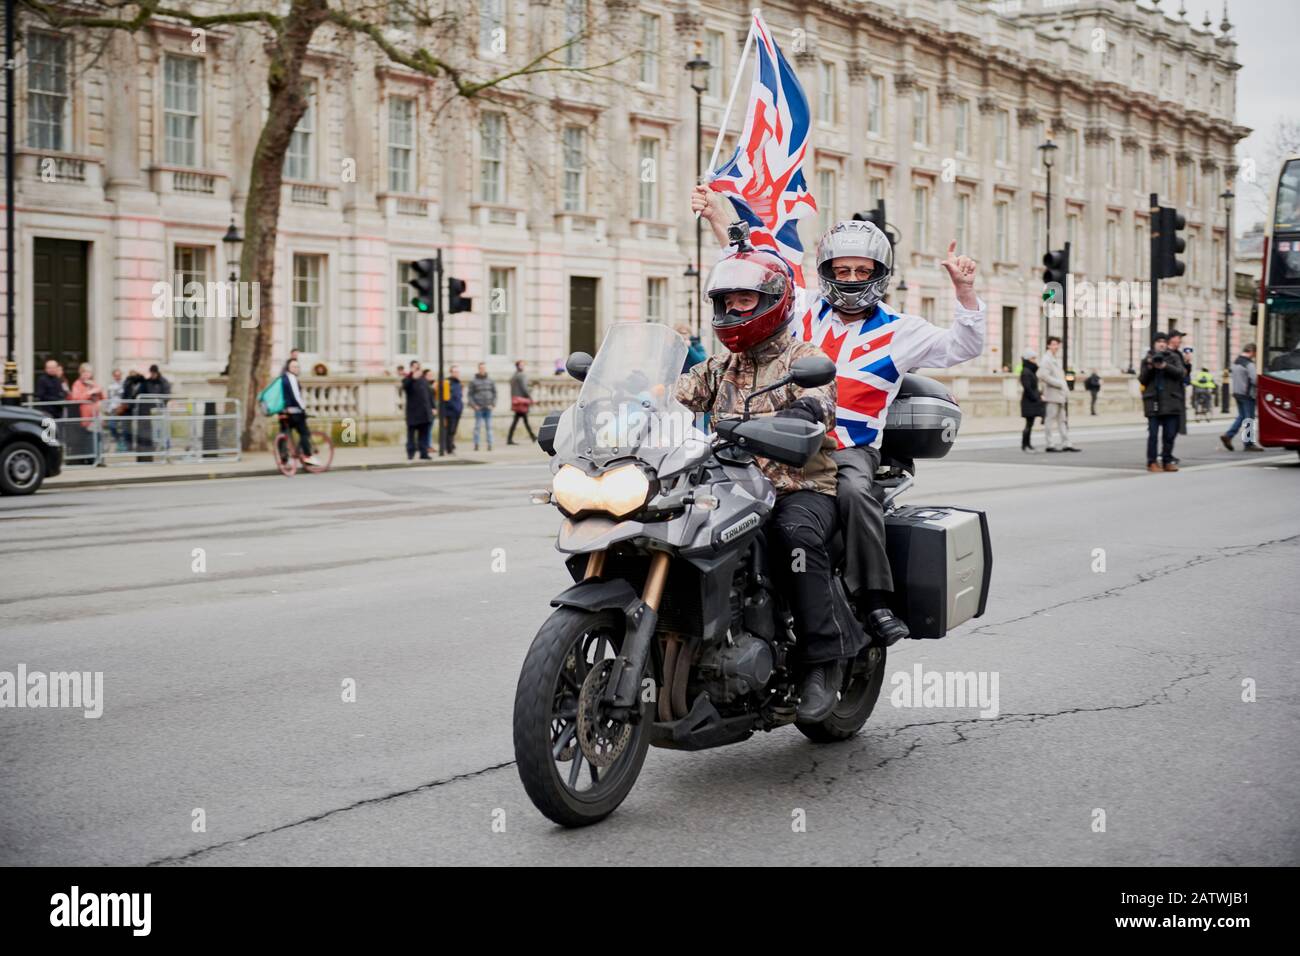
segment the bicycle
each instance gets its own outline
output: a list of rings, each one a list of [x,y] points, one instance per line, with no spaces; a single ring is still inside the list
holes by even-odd
[[[281,412],[278,416],[282,426],[281,431],[276,435],[272,445],[272,452],[278,469],[284,476],[291,477],[296,474],[300,466],[310,473],[318,474],[328,471],[334,455],[334,446],[327,433],[314,429],[309,432],[317,464],[310,464],[306,462],[299,446],[297,433],[283,428],[289,416]]]
[[[1193,394],[1193,410],[1195,418],[1199,421],[1210,421],[1212,417],[1212,410],[1213,390],[1209,388],[1202,388],[1196,387]]]

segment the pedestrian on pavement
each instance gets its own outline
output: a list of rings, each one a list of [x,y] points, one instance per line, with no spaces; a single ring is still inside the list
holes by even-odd
[[[1102,381],[1095,368],[1085,381],[1085,388],[1088,392],[1090,396],[1090,413],[1093,417],[1097,415],[1096,407],[1099,394],[1102,385]]]
[[[99,409],[98,402],[104,398],[105,392],[94,380],[93,367],[88,363],[82,363],[79,368],[78,377],[70,390],[70,400],[81,403],[75,407],[76,419],[70,451],[73,456],[94,458],[95,437],[100,428]]]
[[[511,407],[514,414],[508,433],[507,444],[514,445],[513,436],[517,425],[522,421],[527,432],[535,444],[537,436],[533,433],[528,417],[528,413],[532,403],[532,399],[529,392],[524,360],[518,360],[515,364],[516,371],[512,376],[510,381],[511,399]]]
[[[1041,396],[1046,408],[1044,420],[1046,452],[1076,452],[1081,451],[1070,443],[1068,431],[1068,386],[1059,356],[1062,341],[1060,337],[1050,336],[1047,341],[1047,353],[1043,356],[1037,372],[1041,385]]]
[[[436,370],[431,367],[425,367],[424,375],[431,397],[433,414],[425,447],[428,453],[432,456],[434,437],[433,433],[434,425],[437,421],[439,412],[438,397],[438,382],[436,376]]]
[[[1156,333],[1153,347],[1142,360],[1138,379],[1142,387],[1144,413],[1148,421],[1147,466],[1150,472],[1174,472],[1179,470],[1173,453],[1182,411],[1185,405],[1184,390],[1185,369],[1179,352],[1169,348],[1169,336],[1165,333]],[[1157,456],[1157,436],[1161,438],[1159,460]]]
[[[707,353],[703,346],[699,335],[693,334],[687,324],[680,324],[675,327],[676,332],[688,341],[688,350],[682,370],[683,375],[696,365],[707,360]]]
[[[1230,368],[1230,387],[1238,412],[1237,417],[1229,428],[1219,439],[1229,451],[1235,450],[1231,441],[1244,426],[1243,450],[1250,452],[1260,452],[1265,450],[1254,441],[1258,426],[1256,417],[1257,385],[1256,347],[1254,343],[1247,343]]]
[[[1038,375],[1037,352],[1033,349],[1025,349],[1021,357],[1020,383],[1022,387],[1021,414],[1024,418],[1025,424],[1022,436],[1022,452],[1035,453],[1031,440],[1033,423],[1036,418],[1042,419],[1046,413],[1046,409],[1039,386]]]
[[[157,422],[150,417],[159,414],[172,390],[171,384],[162,374],[158,365],[153,363],[135,390],[134,414],[139,417],[136,422],[137,451],[152,452],[154,448],[155,430]],[[139,461],[153,461],[152,455],[148,454],[139,457]]]
[[[111,374],[112,378],[107,387],[104,408],[107,421],[107,430],[113,440],[114,450],[121,451],[126,449],[127,436],[122,423],[117,416],[125,414],[125,408],[122,401],[125,389],[125,383],[123,373],[120,368],[114,368]]]
[[[1183,385],[1183,394],[1184,404],[1179,410],[1179,434],[1187,434],[1186,422],[1190,380],[1191,378],[1190,349],[1182,347],[1182,340],[1185,334],[1176,328],[1172,328],[1167,331],[1169,351],[1176,353],[1182,364],[1184,372]],[[1174,463],[1177,464],[1179,460],[1175,456]]]
[[[36,379],[34,390],[34,400],[37,405],[44,403],[60,403],[67,400],[69,389],[64,377],[62,368],[56,360],[50,359],[44,363],[44,370]],[[59,419],[64,417],[66,406],[59,404],[51,404],[41,410],[49,417]]]
[[[417,452],[422,460],[429,460],[429,434],[433,418],[433,395],[429,382],[422,373],[418,361],[412,361],[408,375],[400,382],[404,397],[407,432],[406,448],[408,461],[413,460]]]
[[[492,413],[497,397],[496,383],[489,376],[486,363],[479,362],[476,374],[469,384],[468,400],[475,417],[473,434],[474,450],[478,451],[480,447],[480,428],[485,432],[487,451],[492,451]]]
[[[459,376],[459,366],[454,364],[449,367],[449,376],[443,386],[443,397],[442,446],[444,454],[453,454],[455,450],[456,431],[464,408],[463,386]]]

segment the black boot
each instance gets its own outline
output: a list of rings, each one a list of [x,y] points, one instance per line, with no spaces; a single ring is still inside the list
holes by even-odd
[[[801,684],[800,691],[800,701],[796,710],[796,716],[799,721],[807,723],[815,723],[827,719],[838,700],[838,694],[843,678],[843,662],[838,660],[811,665]]]
[[[900,639],[908,637],[910,632],[906,624],[894,615],[892,611],[886,608],[868,611],[864,623],[872,639],[871,643],[877,646],[890,646]]]

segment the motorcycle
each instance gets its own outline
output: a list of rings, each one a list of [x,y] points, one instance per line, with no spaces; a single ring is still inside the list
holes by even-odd
[[[650,746],[693,751],[730,744],[792,724],[814,743],[851,739],[868,720],[880,695],[888,648],[870,643],[846,667],[837,703],[829,716],[815,724],[798,720],[798,637],[763,531],[775,503],[775,491],[754,460],[757,456],[802,467],[822,443],[826,426],[792,418],[749,415],[749,399],[791,383],[814,388],[834,379],[835,364],[823,355],[796,360],[787,378],[747,396],[742,417],[716,420],[711,435],[696,428],[694,416],[672,398],[688,345],[675,331],[653,322],[612,325],[595,358],[576,352],[566,366],[583,384],[576,404],[545,419],[538,441],[553,458],[551,487],[531,493],[534,503],[556,505],[563,517],[556,544],[575,583],[550,601],[555,610],[539,630],[524,660],[516,692],[512,729],[518,772],[531,801],[552,821],[571,828],[595,823],[614,811],[632,789]],[[887,549],[895,577],[895,609],[917,638],[938,637],[984,610],[993,560],[984,514],[957,508],[900,508],[895,499],[911,485],[915,457],[943,457],[960,426],[960,409],[940,384],[907,375],[888,420],[877,490],[886,507]],[[833,599],[849,603],[837,575]],[[838,567],[843,542],[835,541],[831,553]]]

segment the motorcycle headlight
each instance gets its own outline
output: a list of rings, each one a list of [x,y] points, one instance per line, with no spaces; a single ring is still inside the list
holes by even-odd
[[[650,495],[650,481],[643,471],[635,465],[628,464],[593,478],[575,466],[563,465],[553,479],[552,490],[555,501],[566,513],[575,514],[585,511],[603,511],[620,518],[631,514],[643,507]]]

